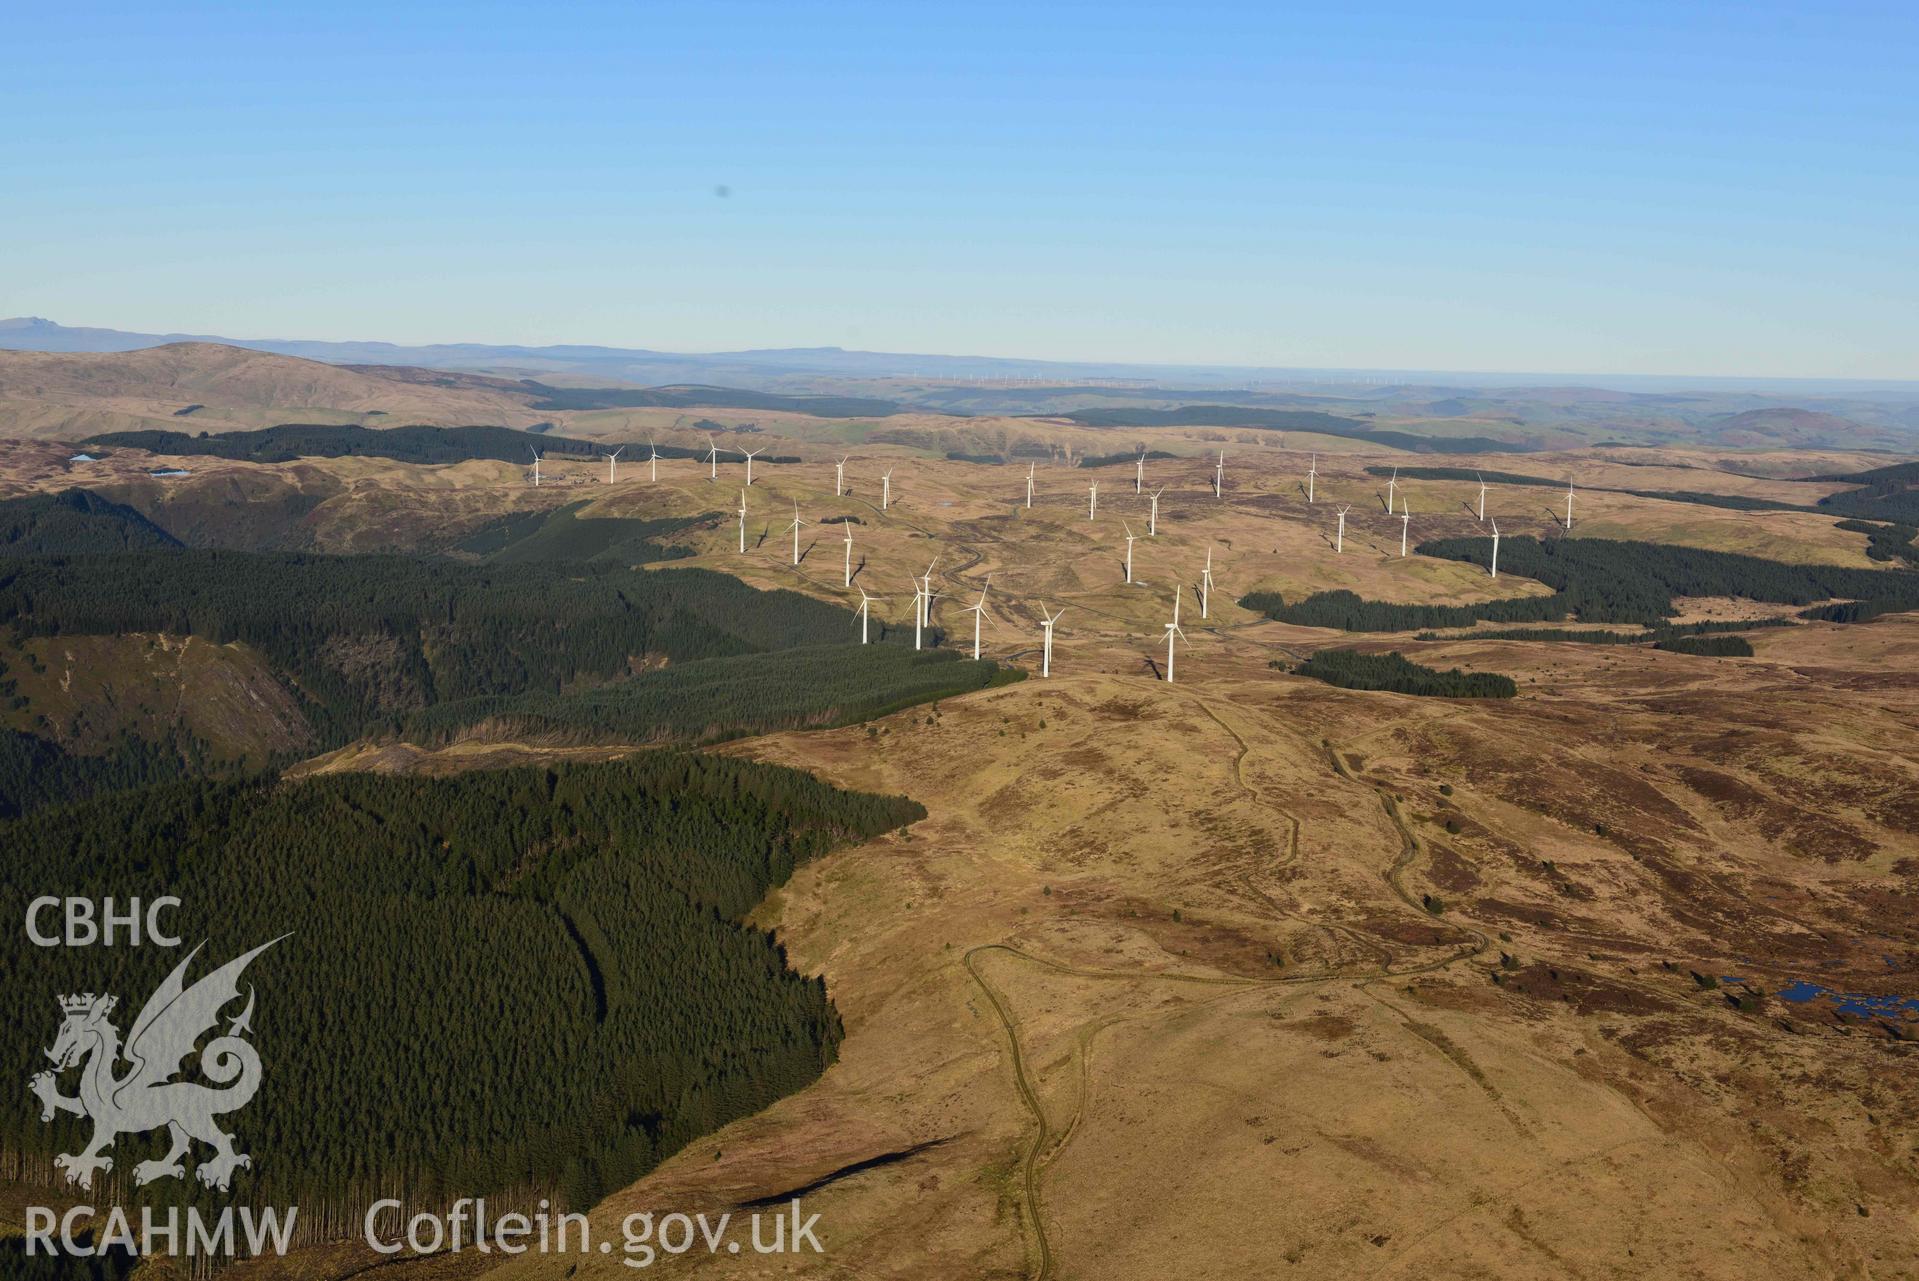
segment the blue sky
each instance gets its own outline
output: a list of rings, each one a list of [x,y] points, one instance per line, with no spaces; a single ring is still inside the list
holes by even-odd
[[[390,341],[590,342],[681,350],[814,345],[1051,358],[1353,367],[1919,378],[1919,5],[1902,4],[916,4],[372,4],[18,5],[0,51],[0,313],[141,330]]]

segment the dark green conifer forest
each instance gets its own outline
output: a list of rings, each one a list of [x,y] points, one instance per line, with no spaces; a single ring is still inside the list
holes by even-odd
[[[417,1198],[531,1188],[578,1207],[631,1180],[686,1142],[812,1081],[833,1058],[841,1027],[820,981],[793,973],[773,938],[739,920],[808,858],[922,818],[910,800],[840,791],[797,771],[723,758],[655,751],[610,764],[474,772],[443,779],[350,773],[295,782],[194,780],[120,793],[1,824],[0,900],[16,922],[36,895],[176,894],[184,903],[168,920],[190,945],[206,940],[193,977],[284,934],[245,974],[258,996],[252,1035],[265,1067],[261,1093],[230,1125],[257,1160],[235,1183],[249,1202],[315,1206],[402,1186]],[[0,1010],[24,1035],[9,1041],[7,1077],[23,1083],[39,1070],[62,1017],[55,996],[79,990],[117,994],[121,1033],[185,948],[44,949],[21,946],[0,951]],[[26,1096],[0,1114],[0,1143],[14,1153],[76,1152],[89,1130],[73,1117],[45,1126]],[[165,1136],[125,1136],[114,1149],[119,1170],[159,1152]],[[172,1183],[151,1185],[152,1196],[181,1195]]]

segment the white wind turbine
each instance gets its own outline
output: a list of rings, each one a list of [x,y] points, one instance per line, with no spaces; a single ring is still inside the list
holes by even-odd
[[[1497,558],[1500,535],[1495,517],[1492,523],[1492,543],[1490,563],[1490,577],[1497,578]]]
[[[887,510],[890,505],[890,478],[894,471],[890,467],[882,476],[882,511]]]
[[[1214,487],[1216,499],[1223,498],[1223,478],[1224,456],[1223,451],[1219,451],[1217,459]]]
[[[742,555],[746,550],[746,517],[747,513],[746,492],[743,487],[740,496],[740,505],[738,509],[739,525],[739,550]]]
[[[619,454],[626,447],[623,445],[608,453],[609,471],[608,484],[616,483],[617,471],[617,458]]]
[[[1149,497],[1150,504],[1149,513],[1149,537],[1156,537],[1157,512],[1160,497],[1164,490],[1164,486]]]
[[[1311,457],[1308,476],[1308,503],[1312,504],[1315,500],[1316,478],[1316,452]]]
[[[1208,618],[1210,594],[1213,586],[1212,578],[1213,574],[1212,565],[1212,549],[1209,545],[1206,561],[1202,573],[1200,592],[1200,600],[1203,621]]]
[[[657,482],[657,468],[659,457],[656,442],[649,441],[650,451],[650,482]]]
[[[537,488],[541,483],[541,456],[537,448],[533,446],[529,446],[533,462],[533,485]]]
[[[861,641],[863,645],[869,643],[868,629],[869,625],[869,605],[871,601],[883,599],[870,597],[863,588],[860,589],[861,599],[860,617],[861,623]]]
[[[1568,488],[1566,498],[1566,515],[1565,528],[1568,533],[1573,525],[1573,505],[1574,493],[1572,480],[1569,478]]]
[[[1476,473],[1479,483],[1478,519],[1480,523],[1486,523],[1485,502],[1487,487],[1482,474]]]
[[[937,562],[937,558],[930,565],[924,578],[915,579],[916,616],[915,649],[920,650],[922,629],[930,627],[930,609],[935,595],[931,587],[931,578]]]
[[[1063,610],[1049,615],[1042,602],[1040,606],[1042,631],[1042,678],[1050,677],[1050,663],[1053,646],[1055,624],[1063,614]]]
[[[717,480],[717,446],[709,435],[709,480]]]
[[[799,513],[796,498],[793,505],[794,509],[794,516],[791,528],[793,537],[792,564],[797,567],[800,563],[800,533],[803,523]]]
[[[849,457],[844,456],[836,462],[836,480],[835,497],[843,496],[844,490],[844,469]]]
[[[1388,487],[1388,494],[1387,510],[1390,515],[1394,506],[1396,494],[1397,469],[1394,465]]]
[[[1142,446],[1139,457],[1136,461],[1136,495],[1143,492],[1143,467],[1147,450]]]
[[[1096,519],[1098,485],[1096,481],[1092,481],[1089,488],[1089,520]]]
[[[1401,557],[1404,558],[1407,554],[1407,547],[1409,531],[1410,515],[1409,501],[1402,499],[1402,536]]]
[[[1176,585],[1175,603],[1172,619],[1165,627],[1167,646],[1166,682],[1171,683],[1174,678],[1175,637],[1186,639],[1178,621],[1181,595],[1183,588]]]
[[[764,451],[766,447],[763,446],[759,449],[748,451],[739,447],[735,452],[741,452],[745,460],[745,483],[749,488],[752,483],[752,461],[757,454]]]
[[[1125,583],[1130,585],[1133,581],[1133,553],[1135,537],[1130,530],[1130,525],[1123,521],[1123,526],[1126,530],[1125,538],[1126,544],[1125,573]]]
[[[979,660],[981,652],[981,625],[983,621],[985,601],[990,584],[990,575],[983,586],[977,602],[973,605],[965,607],[965,612],[975,612],[975,631],[972,656],[975,661]]]
[[[1034,473],[1035,463],[1029,462],[1029,473],[1026,479],[1026,508],[1031,510],[1034,494]]]
[[[1336,537],[1336,554],[1343,554],[1343,534],[1346,515],[1351,507],[1347,506],[1339,509],[1337,514],[1338,518]]]
[[[844,586],[851,586],[851,557],[853,541],[851,519],[843,521],[843,527],[845,538],[845,549]]]

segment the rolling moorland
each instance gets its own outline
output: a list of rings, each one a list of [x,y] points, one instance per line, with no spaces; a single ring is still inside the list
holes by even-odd
[[[539,431],[540,486],[511,433],[386,433],[347,413],[234,422],[276,436],[100,438],[104,431],[182,431],[146,420],[53,433],[39,416],[0,447],[0,696],[14,896],[44,861],[110,878],[139,823],[167,824],[178,883],[251,890],[287,859],[301,870],[246,918],[266,930],[284,893],[338,901],[314,937],[381,920],[369,1000],[403,982],[424,935],[469,969],[483,930],[514,932],[507,1003],[570,984],[522,1049],[486,1060],[456,1017],[447,1055],[474,1104],[370,1162],[349,1114],[256,1122],[257,1189],[344,1206],[367,1181],[438,1170],[463,1190],[554,1191],[611,1230],[633,1209],[735,1210],[804,1191],[828,1252],[784,1261],[790,1275],[1600,1277],[1901,1276],[1919,1268],[1919,916],[1918,615],[1911,457],[1833,448],[1518,443],[1477,426],[1432,436],[1419,422],[1151,423],[908,412],[880,417],[679,403],[501,413],[444,425]],[[278,958],[258,1024],[298,1089],[325,1074],[320,1032],[267,996],[327,977],[345,942]],[[395,1278],[627,1276],[618,1258],[465,1257],[384,1263]],[[380,1260],[321,1232],[289,1259],[236,1265],[233,1277],[345,1278]],[[5,1137],[15,1189],[69,1196],[32,1175],[59,1139],[24,1121]],[[346,1056],[374,1064],[436,1013],[425,1001]],[[658,986],[712,975],[703,1006],[643,1021]],[[545,1099],[510,1073],[550,1067],[548,1037],[583,1046]],[[932,580],[931,650],[914,654],[911,577]],[[52,976],[19,974],[17,1020],[33,1027]],[[688,1256],[676,1271],[751,1276],[757,1261]],[[760,449],[750,490],[737,452],[707,462],[707,437]],[[1040,611],[1059,611],[1050,678],[1039,678]],[[1182,600],[1176,683],[1162,680],[1175,593]],[[1503,535],[1495,578],[1476,474]],[[141,988],[150,976],[102,970],[96,984]],[[861,590],[872,596],[872,645],[859,645]]]

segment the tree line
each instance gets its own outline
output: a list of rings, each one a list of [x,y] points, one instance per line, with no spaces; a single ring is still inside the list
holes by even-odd
[[[1018,678],[1022,674],[987,661],[974,662],[951,650],[914,651],[901,644],[864,645],[850,643],[786,649],[768,653],[690,660],[592,689],[555,694],[492,695],[441,703],[410,716],[400,732],[410,740],[431,745],[471,734],[476,729],[513,740],[568,743],[673,741],[702,743],[785,728],[821,728],[877,718],[904,707],[961,694]]]
[[[1614,493],[1643,498],[1746,511],[1786,511],[1817,512],[1819,507],[1743,495],[1729,495],[1700,491],[1644,490],[1586,485],[1585,492]],[[1444,467],[1401,467],[1397,469],[1400,479],[1467,481],[1483,481],[1490,485],[1498,485],[1563,489],[1566,482],[1560,479],[1502,472],[1478,472],[1468,469]],[[1385,466],[1369,466],[1365,470],[1370,474],[1381,477],[1389,476],[1395,469]]]
[[[1456,667],[1444,671],[1414,662],[1398,652],[1379,654],[1350,649],[1317,650],[1307,661],[1294,667],[1294,674],[1310,677],[1341,688],[1391,692],[1420,696],[1456,698],[1512,698],[1518,690],[1511,677],[1495,673],[1467,673]]]
[[[614,449],[623,449],[622,461],[645,459],[655,447],[645,442],[602,442],[490,425],[448,427],[413,425],[374,428],[332,424],[283,424],[266,428],[209,434],[147,429],[99,434],[82,442],[90,446],[137,449],[176,457],[209,457],[263,463],[282,463],[304,458],[370,457],[424,465],[441,465],[476,459],[530,465],[533,450],[549,458],[597,459]],[[702,447],[660,445],[657,450],[662,459],[705,460],[708,451]],[[797,456],[771,455],[755,460],[761,463],[797,463]]]
[[[702,570],[641,571],[600,563],[466,565],[401,556],[340,556],[192,550],[0,561],[0,624],[22,635],[164,633],[246,644],[263,653],[283,677],[324,741],[339,743],[435,703],[505,694],[550,693],[618,679],[648,661],[717,657],[839,642],[855,634],[856,617],[847,610],[788,591],[761,592],[729,576]]]
[[[1571,618],[1583,622],[1661,624],[1671,616],[1675,597],[1726,596],[1776,603],[1806,605],[1832,598],[1873,602],[1883,609],[1919,608],[1919,573],[1778,562],[1741,554],[1646,542],[1564,538],[1543,541],[1529,537],[1506,537],[1500,544],[1501,570],[1542,582],[1554,590],[1550,596],[1498,599],[1459,605],[1406,604],[1366,600],[1349,591],[1321,592],[1291,604],[1275,592],[1254,592],[1241,599],[1241,605],[1283,622],[1361,632],[1463,628],[1480,621],[1504,623],[1547,622]],[[1484,565],[1490,564],[1490,538],[1453,538],[1420,543],[1418,553]]]

